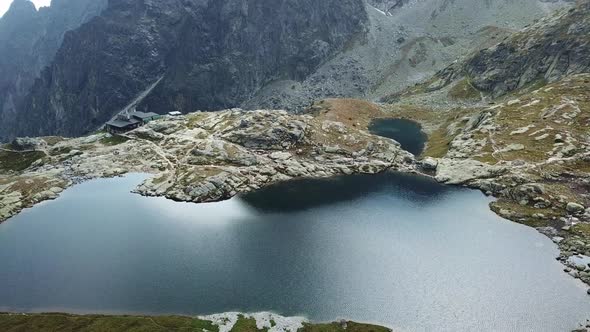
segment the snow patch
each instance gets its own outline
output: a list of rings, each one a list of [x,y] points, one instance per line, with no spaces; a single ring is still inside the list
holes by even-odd
[[[371,5],[367,5],[377,11],[385,16],[388,16],[387,13]]]

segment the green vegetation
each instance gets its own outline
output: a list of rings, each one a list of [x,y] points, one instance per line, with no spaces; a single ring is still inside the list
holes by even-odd
[[[389,332],[390,330],[384,327],[374,325],[357,323],[353,322],[346,322],[346,324],[335,323],[321,324],[305,324],[303,329],[300,330],[300,332],[362,332]]]
[[[63,137],[55,136],[46,136],[48,137],[43,137],[43,139],[47,144],[51,146],[56,144],[65,140]]]
[[[590,224],[582,223],[578,224],[577,224],[572,228],[572,232],[585,238],[590,239]]]
[[[35,162],[45,157],[45,153],[40,151],[21,152],[0,150],[0,171],[14,171],[18,172],[26,169],[32,165]]]
[[[60,331],[83,332],[107,331],[114,332],[120,331],[133,332],[184,331],[209,331],[213,332],[218,331],[218,328],[207,321],[188,317],[172,316],[153,317],[139,316],[105,316],[97,315],[79,316],[64,314],[37,314],[33,315],[15,314],[0,314],[0,330],[7,332],[47,332]]]
[[[481,98],[480,91],[473,86],[468,78],[464,78],[455,84],[450,90],[448,94],[452,99],[461,100],[478,100]]]
[[[256,326],[256,320],[253,318],[245,318],[244,316],[240,315],[238,319],[238,320],[234,326],[231,331],[234,332],[250,332],[263,331],[265,332],[269,330],[267,329],[258,330]]]
[[[449,129],[452,124],[460,122],[465,122],[465,115],[469,114],[470,110],[458,109],[453,109],[448,112],[441,114],[436,113],[443,113],[430,111],[430,113],[437,114],[430,119],[424,121],[424,123],[436,126],[436,129],[429,133],[426,147],[421,156],[425,157],[441,158],[446,156],[449,150],[451,143],[457,135],[459,133]]]
[[[440,158],[444,157],[448,152],[451,143],[454,137],[447,134],[447,129],[443,127],[436,130],[429,135],[426,147],[422,155],[427,157]]]
[[[505,98],[505,105],[500,108],[501,112],[494,119],[494,123],[498,126],[498,130],[487,134],[493,137],[498,150],[511,144],[521,144],[526,147],[524,150],[506,151],[494,155],[501,160],[510,161],[519,159],[529,162],[542,162],[548,159],[552,150],[554,149],[555,137],[558,134],[564,137],[568,136],[574,139],[578,148],[582,147],[580,142],[585,142],[587,133],[587,127],[590,116],[587,111],[590,104],[590,97],[588,97],[588,84],[584,83],[588,78],[587,74],[573,76],[565,80],[548,85],[534,92],[521,95],[516,99],[509,97]]]
[[[528,205],[521,205],[511,200],[504,199],[500,199],[493,202],[490,205],[491,210],[505,218],[531,227],[542,227],[549,226],[552,218],[561,216],[558,212],[551,209],[538,209]],[[543,214],[546,219],[541,219],[533,217],[536,214]],[[499,211],[504,210],[510,211],[510,215],[504,215]]]
[[[0,317],[0,331],[7,332],[52,332],[57,331],[80,332],[101,332],[105,331],[114,332],[144,332],[177,331],[216,332],[220,330],[209,321],[183,316],[121,316],[87,315],[82,316],[56,313],[34,314],[16,314],[2,313]],[[346,327],[341,323],[318,324],[305,324],[299,332],[385,332],[391,330],[379,326],[350,322],[346,322]],[[255,319],[241,316],[230,332],[249,332],[266,331],[269,329],[257,330]]]
[[[70,147],[57,147],[52,149],[51,148],[50,154],[53,155],[65,155],[69,154],[72,150],[72,148]]]
[[[115,146],[126,142],[130,139],[129,138],[122,136],[117,135],[113,135],[109,137],[105,137],[100,140],[101,143],[105,145],[111,146]]]

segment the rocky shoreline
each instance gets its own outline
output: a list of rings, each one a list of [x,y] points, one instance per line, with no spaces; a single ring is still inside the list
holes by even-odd
[[[590,147],[587,136],[587,116],[584,112],[590,104],[588,93],[590,74],[579,74],[535,90],[527,91],[498,100],[493,106],[481,106],[463,107],[457,114],[447,113],[448,119],[439,122],[439,127],[430,131],[430,147],[425,154],[436,157],[426,157],[420,162],[442,183],[463,185],[477,189],[498,199],[490,205],[492,210],[504,218],[533,227],[548,237],[559,246],[561,254],[558,258],[566,267],[566,272],[590,285],[590,205],[588,190],[590,186]],[[420,120],[428,128],[434,120]]]

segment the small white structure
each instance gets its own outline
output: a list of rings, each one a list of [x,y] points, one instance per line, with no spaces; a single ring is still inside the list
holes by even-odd
[[[182,113],[178,111],[174,111],[167,113],[171,116],[178,116],[182,115]]]

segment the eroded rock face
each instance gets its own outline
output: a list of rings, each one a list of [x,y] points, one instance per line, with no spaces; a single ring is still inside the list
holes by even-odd
[[[77,28],[97,15],[107,6],[107,0],[53,0],[51,8],[41,8],[38,12],[30,0],[15,0],[9,10],[0,20],[0,74],[0,140],[8,138],[9,132],[13,129],[16,119],[18,106],[30,89],[43,68],[50,64],[61,44],[64,34],[68,31]]]
[[[37,136],[47,134],[75,136],[94,130],[152,86],[149,95],[137,103],[138,109],[166,113],[174,109],[189,112],[197,110],[218,110],[239,105],[267,83],[279,79],[302,80],[327,59],[344,48],[352,40],[365,32],[366,11],[362,0],[283,0],[271,1],[249,0],[211,0],[193,1],[171,0],[113,0],[100,16],[78,29],[67,34],[53,64],[45,70],[20,108],[13,134]]]
[[[464,75],[469,76],[473,86],[482,91],[489,92],[492,96],[497,97],[532,83],[543,80],[550,82],[555,82],[567,76],[590,71],[590,16],[590,2],[582,1],[574,8],[543,19],[535,24],[492,47],[482,50],[463,63],[454,64],[440,73],[436,84],[446,84]]]

